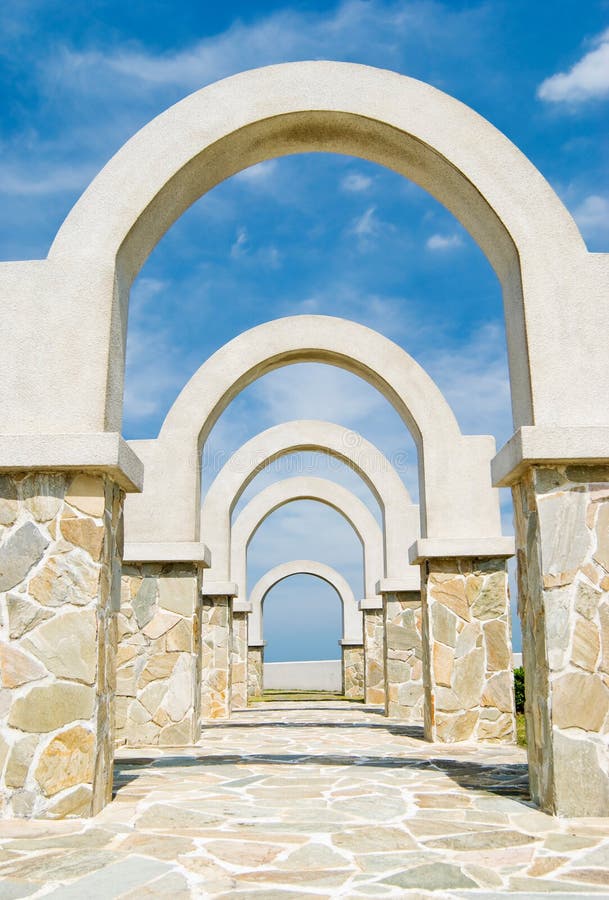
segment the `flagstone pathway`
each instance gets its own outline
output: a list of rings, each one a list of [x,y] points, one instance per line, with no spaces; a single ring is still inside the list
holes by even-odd
[[[165,750],[121,750],[117,757],[114,801],[95,820],[0,821],[0,899],[49,897],[65,899],[226,898],[262,900],[383,897],[493,898],[508,894],[528,898],[551,894],[553,898],[609,897],[609,819],[556,820],[539,812],[528,801],[525,753],[520,748],[470,744],[432,745],[423,742],[420,728],[401,726],[384,718],[378,709],[344,702],[316,703],[269,703],[235,714],[229,723],[208,725],[198,746]]]

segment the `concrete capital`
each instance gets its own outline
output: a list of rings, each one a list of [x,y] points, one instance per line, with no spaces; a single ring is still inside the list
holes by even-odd
[[[364,598],[358,602],[358,608],[360,611],[375,610],[382,610],[383,606],[382,597],[378,596],[376,597],[368,598]]]
[[[212,597],[214,596],[235,598],[239,592],[237,583],[225,581],[221,582],[210,581],[206,583],[204,579],[201,591],[201,595],[204,597]]]
[[[420,574],[419,570],[415,570],[406,574],[405,577],[397,579],[385,578],[376,582],[376,590],[377,594],[382,595],[387,593],[410,592],[414,592],[419,591],[421,586],[420,579]]]
[[[419,539],[409,549],[410,564],[420,564],[429,559],[456,558],[489,558],[502,557],[507,558],[515,555],[515,543],[513,537],[495,537],[491,538],[437,539]]]
[[[204,543],[198,542],[142,542],[140,543],[126,543],[124,548],[123,563],[130,563],[157,562],[161,563],[172,562],[190,562],[198,564],[202,568],[209,568],[211,564],[211,554],[208,547]]]
[[[0,435],[0,472],[31,470],[79,471],[102,472],[109,475],[126,493],[138,493],[143,490],[144,468],[140,459],[118,432],[101,432],[74,434],[20,434]]]
[[[609,427],[553,427],[523,426],[517,430],[510,440],[503,446],[491,462],[491,468],[493,484],[498,487],[510,486],[517,481],[530,466],[547,464],[580,465],[609,464]]]

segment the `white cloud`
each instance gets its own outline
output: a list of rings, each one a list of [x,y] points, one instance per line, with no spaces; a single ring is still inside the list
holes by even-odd
[[[592,48],[566,72],[558,73],[544,80],[538,88],[537,95],[541,100],[552,103],[567,103],[573,105],[581,104],[587,101],[603,99],[609,96],[609,28],[602,33],[592,41]]]
[[[447,251],[463,246],[463,239],[457,234],[446,235],[437,233],[428,238],[426,245],[427,249],[434,251]]]
[[[596,194],[591,194],[586,197],[574,208],[573,215],[584,236],[589,239],[609,237],[609,198]]]
[[[342,178],[340,185],[343,190],[347,192],[357,193],[366,191],[372,186],[372,178],[356,172],[348,174]]]
[[[236,238],[230,249],[230,254],[231,258],[238,259],[244,256],[247,252],[248,237],[246,228],[242,227],[238,227]]]
[[[362,215],[355,218],[351,227],[351,232],[360,238],[371,238],[377,236],[380,231],[380,223],[375,214],[376,210],[376,206],[370,206]]]
[[[265,187],[276,177],[277,160],[273,159],[256,164],[245,169],[233,176],[235,181],[254,188]]]

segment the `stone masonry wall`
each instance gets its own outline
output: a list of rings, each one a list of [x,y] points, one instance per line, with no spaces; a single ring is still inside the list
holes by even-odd
[[[233,612],[232,631],[231,676],[231,709],[242,709],[247,708],[248,697],[247,678],[248,646],[247,642],[248,634],[248,614],[244,612]]]
[[[365,703],[373,705],[385,705],[384,656],[384,626],[382,609],[363,610],[364,624],[364,657]]]
[[[184,563],[124,564],[122,576],[121,609],[118,618],[119,640],[117,665],[116,741],[130,746],[191,744],[199,738],[200,620],[200,573],[196,565]]]
[[[548,812],[565,816],[607,816],[609,808],[609,466],[530,467],[521,483],[513,487],[518,553],[519,597],[526,685],[526,717],[531,794],[537,803]]]
[[[342,656],[343,692],[346,699],[355,700],[364,699],[364,650],[363,645],[342,645]]]
[[[202,719],[229,718],[231,709],[231,682],[230,675],[232,644],[232,598],[227,596],[204,596],[202,607],[201,638],[202,643],[201,714]]]
[[[448,743],[465,740],[488,740],[513,742],[515,738],[515,721],[509,598],[506,561],[502,559],[435,559],[422,566],[423,598],[425,713],[425,733],[428,740]]]
[[[407,722],[422,723],[424,695],[422,676],[422,617],[420,596],[418,592],[394,592],[384,594],[384,616],[386,715]]]
[[[115,680],[116,618],[113,612],[119,604],[123,492],[105,475],[42,472],[0,477],[0,797],[2,816],[50,817],[89,816],[98,812],[112,797],[113,709]]]
[[[248,646],[248,663],[247,667],[248,689],[248,697],[259,696],[263,690],[264,646],[254,647]]]

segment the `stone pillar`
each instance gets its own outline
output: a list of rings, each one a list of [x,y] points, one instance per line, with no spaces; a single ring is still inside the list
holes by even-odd
[[[232,617],[232,643],[230,676],[231,680],[231,709],[235,710],[247,708],[248,702],[248,617],[250,605],[237,600],[233,602]]]
[[[202,648],[201,707],[201,716],[203,720],[230,718],[231,704],[231,679],[230,675],[232,651],[232,602],[238,591],[234,584],[212,582],[207,586],[204,579],[203,586],[201,637]]]
[[[342,691],[346,699],[355,700],[360,700],[364,699],[364,648],[362,643],[355,643],[350,641],[342,640],[339,643],[341,647],[342,659]]]
[[[366,704],[385,706],[386,697],[385,692],[384,651],[384,624],[382,600],[372,599],[361,600],[359,607],[363,614],[364,652],[364,697]]]
[[[260,696],[264,688],[263,680],[264,662],[264,651],[265,641],[258,642],[250,642],[248,646],[248,662],[247,667],[248,689],[248,697]]]
[[[422,722],[423,714],[422,652],[421,629],[421,599],[419,591],[389,591],[382,591],[384,612],[384,642],[385,688],[386,693],[385,710],[387,716],[406,722],[418,724]]]
[[[119,606],[123,489],[138,490],[118,468],[113,475],[83,472],[35,472],[0,476],[0,671],[0,788],[2,816],[59,818],[96,815],[111,798],[113,758],[113,708],[115,683],[116,611]]]
[[[502,556],[486,558],[427,558],[422,565],[423,625],[423,671],[425,691],[425,736],[428,741],[451,742],[469,740],[489,740],[499,742],[513,742],[515,738],[515,720],[509,596],[506,558]]]
[[[561,816],[607,816],[609,809],[609,466],[573,465],[531,466],[513,489],[517,542],[519,589],[519,608],[522,624],[526,693],[527,750],[532,798],[546,811]]]
[[[200,714],[201,608],[200,595],[202,562],[198,560],[141,562],[133,558],[154,556],[156,545],[152,544],[144,551],[144,545],[135,545],[133,552],[127,544],[123,567],[121,609],[118,619],[119,639],[117,666],[116,733],[117,742],[133,746],[158,745],[164,746],[187,745],[197,742],[200,734]],[[180,544],[176,544],[173,556],[180,556]]]

